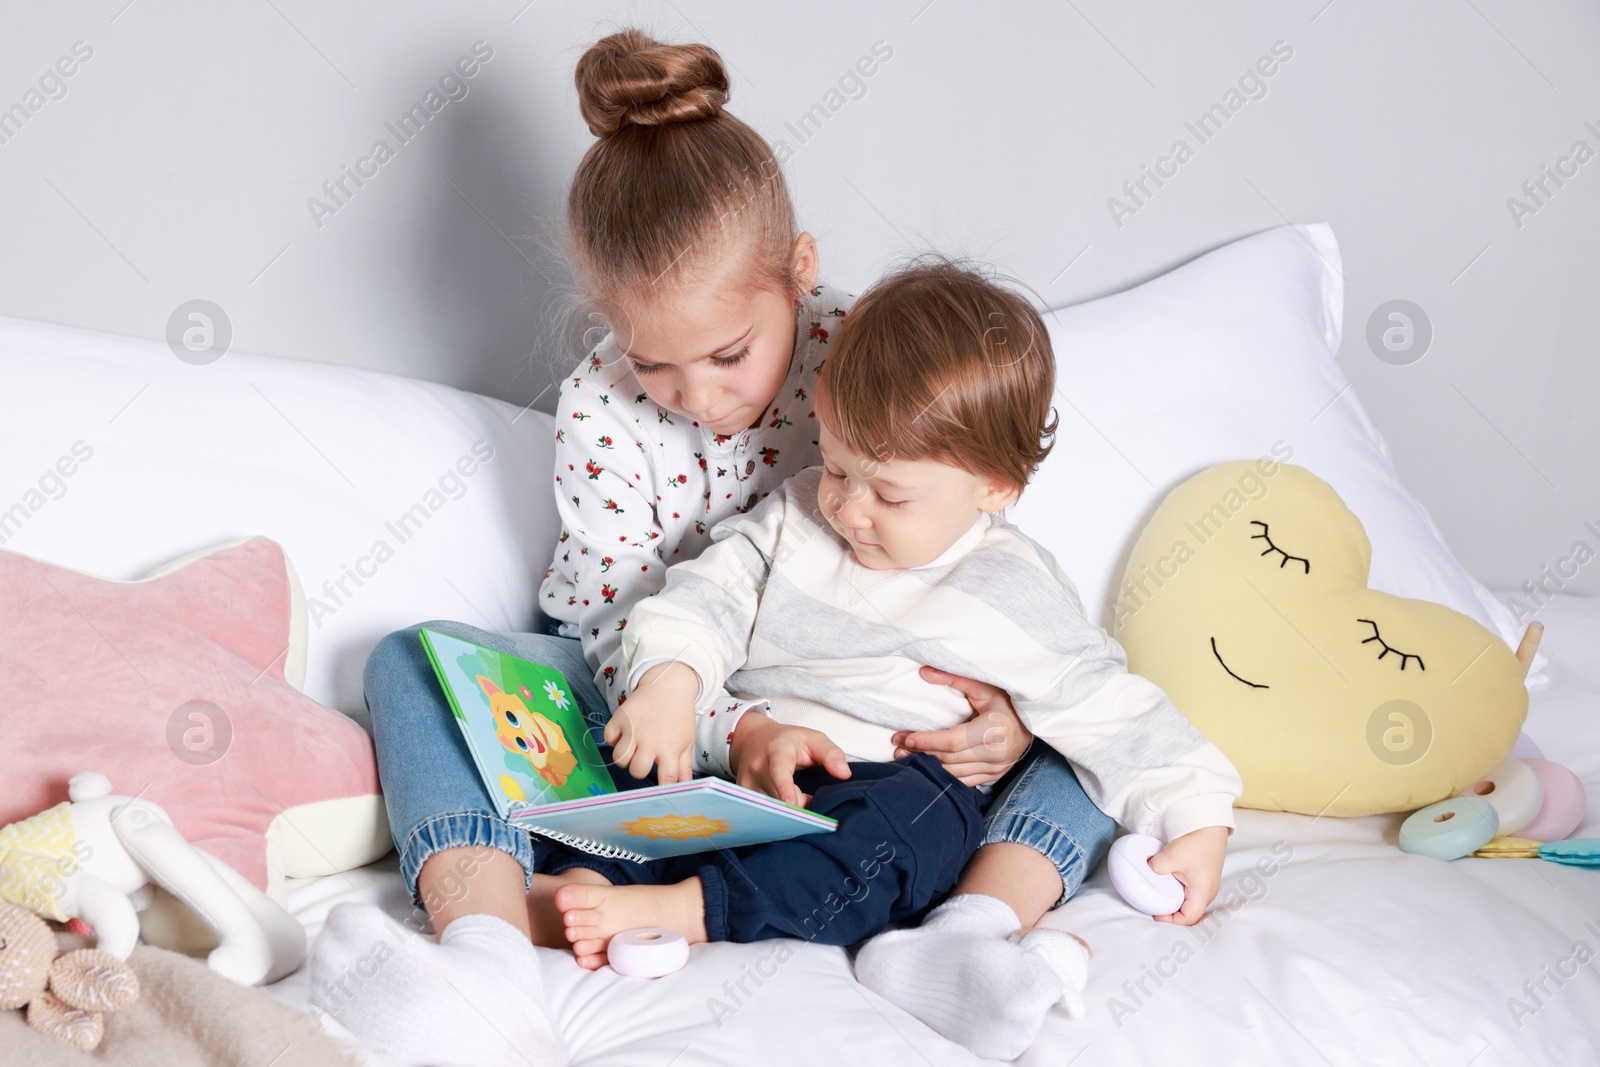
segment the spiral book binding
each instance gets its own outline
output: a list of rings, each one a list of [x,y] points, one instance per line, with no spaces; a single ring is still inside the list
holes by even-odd
[[[548,830],[535,826],[527,827],[539,835],[588,853],[607,858],[623,859],[642,864],[650,861],[650,857],[622,847],[604,844],[570,834]]]

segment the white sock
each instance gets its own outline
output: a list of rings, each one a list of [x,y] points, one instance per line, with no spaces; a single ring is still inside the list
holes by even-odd
[[[537,950],[525,935],[503,920],[489,915],[467,915],[452,921],[438,941],[415,934],[372,905],[340,904],[331,910],[326,925],[309,952],[313,1006],[331,1015],[370,1050],[412,1067],[465,1064],[481,1067],[563,1067],[568,1061],[543,1002],[543,982]]]
[[[1083,1017],[1082,991],[1087,975],[1088,949],[1076,937],[1057,931],[1036,930],[1014,938],[1020,920],[1005,902],[980,894],[954,895],[928,915],[920,927],[883,932],[863,946],[854,964],[859,982],[916,1017],[943,1035],[986,1057],[1013,1060],[1033,1044],[1050,1009],[1059,1002],[1073,1018]]]

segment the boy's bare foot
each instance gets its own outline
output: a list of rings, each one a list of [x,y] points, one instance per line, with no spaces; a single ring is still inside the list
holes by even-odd
[[[606,964],[605,948],[612,936],[624,930],[642,927],[662,927],[682,933],[691,945],[707,941],[702,884],[697,876],[673,885],[625,885],[566,884],[555,889],[554,904],[564,917],[566,938],[570,943],[580,965],[592,971]]]
[[[569,947],[564,918],[554,900],[557,889],[566,884],[611,885],[604,876],[588,868],[572,867],[556,875],[533,874],[531,887],[527,894],[527,907],[532,943],[539,947],[564,949]]]

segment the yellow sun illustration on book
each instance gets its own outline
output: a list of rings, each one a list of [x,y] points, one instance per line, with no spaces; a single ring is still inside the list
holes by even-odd
[[[619,828],[630,836],[638,836],[650,839],[668,838],[678,840],[702,837],[706,838],[732,832],[733,827],[729,820],[708,818],[704,816],[673,816],[641,817],[632,821],[619,824]]]

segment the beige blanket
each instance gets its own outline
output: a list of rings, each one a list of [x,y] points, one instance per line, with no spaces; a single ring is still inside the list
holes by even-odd
[[[21,1010],[0,1012],[0,1064],[51,1067],[104,1063],[127,1067],[353,1067],[361,1061],[348,1045],[320,1029],[314,1016],[292,1009],[261,989],[245,987],[214,974],[199,960],[140,944],[128,960],[141,982],[141,998],[133,1007],[107,1015],[105,1037],[95,1053],[85,1053],[28,1027]],[[62,933],[57,936],[63,952],[90,944],[74,935]]]

